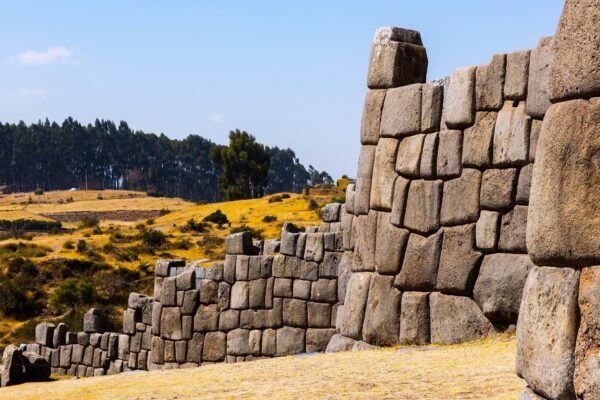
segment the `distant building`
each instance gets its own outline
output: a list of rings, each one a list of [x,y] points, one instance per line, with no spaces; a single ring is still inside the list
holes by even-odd
[[[0,194],[5,195],[12,194],[12,189],[7,185],[0,185]]]
[[[81,182],[79,185],[79,190],[104,190],[103,183],[99,181],[88,181],[86,182]]]

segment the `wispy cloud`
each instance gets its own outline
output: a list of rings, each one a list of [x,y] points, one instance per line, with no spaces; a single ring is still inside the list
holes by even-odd
[[[65,63],[72,59],[74,52],[73,50],[63,47],[50,47],[44,51],[38,51],[30,50],[14,55],[7,60],[7,63],[11,65],[28,66],[48,65],[54,63]]]
[[[209,117],[210,122],[214,123],[215,124],[222,124],[224,121],[224,119],[222,115],[220,114],[214,114]]]
[[[35,98],[43,98],[47,97],[47,93],[45,89],[41,88],[21,88],[23,89],[18,89],[10,91],[7,94],[8,98],[17,99],[23,100]]]

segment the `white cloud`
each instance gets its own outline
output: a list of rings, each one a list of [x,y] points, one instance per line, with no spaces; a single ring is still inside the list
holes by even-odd
[[[14,99],[24,99],[39,98],[43,98],[47,97],[47,93],[45,89],[41,88],[24,88],[20,89],[13,90],[8,92],[8,97]]]
[[[224,121],[224,119],[222,115],[220,114],[214,114],[209,117],[209,119],[210,121],[215,124],[222,124]]]
[[[6,62],[11,65],[28,66],[47,65],[53,63],[67,63],[73,56],[75,51],[64,47],[50,47],[44,51],[38,51],[30,50],[14,55]]]

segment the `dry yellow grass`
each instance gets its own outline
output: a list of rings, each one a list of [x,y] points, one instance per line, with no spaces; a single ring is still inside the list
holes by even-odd
[[[73,399],[80,400],[103,399],[246,399],[262,398],[277,399],[444,399],[516,399],[525,385],[514,373],[515,339],[496,339],[454,346],[431,346],[423,348],[405,348],[321,355],[310,357],[290,357],[236,364],[215,364],[194,369],[130,373],[106,377],[62,380],[49,383],[35,383],[0,389],[0,399]]]

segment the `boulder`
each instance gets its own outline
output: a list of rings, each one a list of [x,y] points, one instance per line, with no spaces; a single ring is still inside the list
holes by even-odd
[[[493,156],[493,164],[496,166],[515,166],[524,165],[528,162],[529,152],[529,138],[531,126],[531,117],[525,113],[525,102],[520,102],[516,107],[513,101],[507,101],[502,108],[497,117],[494,133]]]
[[[514,205],[514,201],[517,183],[517,168],[507,168],[505,169],[489,169],[484,171],[482,177],[480,200],[480,204],[482,208],[494,210],[502,210],[509,209]]]
[[[354,215],[363,215],[369,212],[370,205],[371,181],[375,156],[376,146],[370,145],[366,145],[361,147],[358,163],[357,177],[355,186],[354,203]]]
[[[437,277],[437,289],[449,293],[469,293],[475,282],[477,272],[477,268],[482,254],[474,248],[475,244],[475,224],[466,225],[444,229],[444,235]]]
[[[366,306],[362,337],[365,342],[379,346],[390,346],[398,343],[401,292],[393,287],[394,276],[375,275],[371,278],[368,299]]]
[[[4,350],[2,360],[2,367],[0,370],[0,386],[4,387],[25,382],[26,377],[23,362],[22,350],[15,346],[9,345]]]
[[[322,352],[326,351],[329,342],[333,336],[336,332],[335,329],[311,329],[306,330],[306,350],[308,353],[315,352]]]
[[[399,343],[406,345],[423,345],[430,342],[430,326],[429,303],[429,293],[423,292],[403,292],[402,297],[400,323]]]
[[[48,380],[51,374],[51,366],[49,362],[44,357],[39,354],[31,352],[22,352],[22,358],[25,370],[25,381],[44,381]]]
[[[500,55],[494,55],[490,63],[483,65],[477,67],[476,74],[476,86],[475,97],[477,110],[499,110],[502,106],[504,100],[503,95],[505,80],[506,56],[502,54]]]
[[[252,238],[252,234],[247,231],[230,235],[226,237],[226,253],[233,255],[244,254],[248,255],[253,253],[254,249]]]
[[[404,218],[404,226],[413,231],[423,234],[434,232],[440,227],[440,205],[442,201],[442,192],[443,182],[439,180],[434,181],[416,180],[411,182],[409,189]]]
[[[462,153],[463,133],[459,130],[452,130],[450,131],[443,131],[439,133],[439,143],[437,157],[437,163],[436,168],[437,176],[441,178],[454,178],[461,175],[462,167]]]
[[[305,330],[300,328],[295,328],[287,326],[277,330],[276,337],[276,345],[277,349],[276,356],[283,356],[297,354],[305,352]]]
[[[405,255],[400,273],[396,276],[395,283],[401,290],[430,290],[435,288],[438,269],[440,253],[442,245],[443,232],[441,231],[428,237],[424,237],[413,233],[409,236]]]
[[[530,55],[531,51],[528,50],[524,51],[519,51],[508,54],[506,58],[506,73],[504,87],[504,97],[508,100],[515,100],[517,101],[526,100],[529,74]]]
[[[393,197],[394,186],[394,182],[397,176],[395,169],[398,144],[398,140],[391,138],[381,138],[376,148],[372,179],[371,183],[370,208],[377,210],[391,210]]]
[[[375,260],[377,272],[381,274],[396,274],[399,272],[409,234],[407,230],[396,227],[389,222],[391,218],[390,213],[380,212],[378,214],[376,237],[376,243]]]
[[[386,95],[386,90],[369,90],[366,96],[363,110],[360,134],[361,144],[365,144],[376,145],[379,139],[381,116],[384,102]]]
[[[423,143],[423,147],[419,172],[421,177],[425,179],[430,179],[435,178],[436,174],[437,154],[439,138],[439,133],[431,133],[426,135]]]
[[[453,344],[486,338],[492,329],[492,325],[485,317],[475,302],[471,299],[467,297],[457,296],[452,296],[439,293],[431,293],[429,297],[430,307],[430,321],[431,343],[436,344]]]
[[[570,268],[534,267],[529,274],[524,288],[517,328],[517,348],[516,371],[519,376],[524,379],[535,392],[551,399],[568,399],[575,398],[573,383],[573,376],[575,364],[575,348],[579,316],[577,299],[578,293],[580,272]]]
[[[545,37],[540,40],[536,48],[531,51],[526,106],[526,112],[532,117],[538,119],[543,119],[546,112],[551,105],[549,97],[549,86],[551,67],[553,56],[553,37]]]
[[[421,156],[425,134],[412,135],[401,140],[399,145],[396,163],[396,171],[403,176],[412,177],[419,177]]]
[[[348,351],[352,350],[353,347],[356,342],[355,340],[344,336],[338,333],[334,334],[328,343],[325,353],[334,353]]]
[[[65,324],[63,323],[59,323],[54,330],[53,335],[53,346],[51,347],[57,348],[62,345],[66,344],[66,336],[67,328]]]
[[[438,132],[440,127],[441,116],[443,103],[443,81],[434,81],[423,85],[422,90],[421,124],[421,132],[425,133]]]
[[[493,141],[495,126],[498,112],[485,112],[481,111],[476,114],[474,125],[464,130],[464,140],[462,150],[462,162],[464,166],[482,168],[486,168],[491,166],[491,156]]]
[[[481,172],[475,169],[469,169],[465,168],[461,176],[458,178],[445,182],[443,192],[443,198],[441,208],[440,217],[441,225],[448,226],[476,222],[479,216],[480,204],[479,200],[480,198]]]
[[[371,277],[371,273],[353,273],[350,277],[347,288],[344,303],[344,307],[341,316],[341,322],[339,328],[341,334],[350,338],[359,339],[362,337],[362,331],[363,323],[369,290]]]
[[[445,97],[444,103],[446,108],[445,111],[445,122],[447,127],[453,129],[458,129],[465,128],[473,124],[475,115],[475,83],[476,67],[468,67],[455,70],[450,79],[447,97]]]
[[[401,137],[419,133],[421,129],[421,119],[422,91],[423,85],[419,84],[415,84],[387,90],[381,118],[380,135],[383,137]]]

